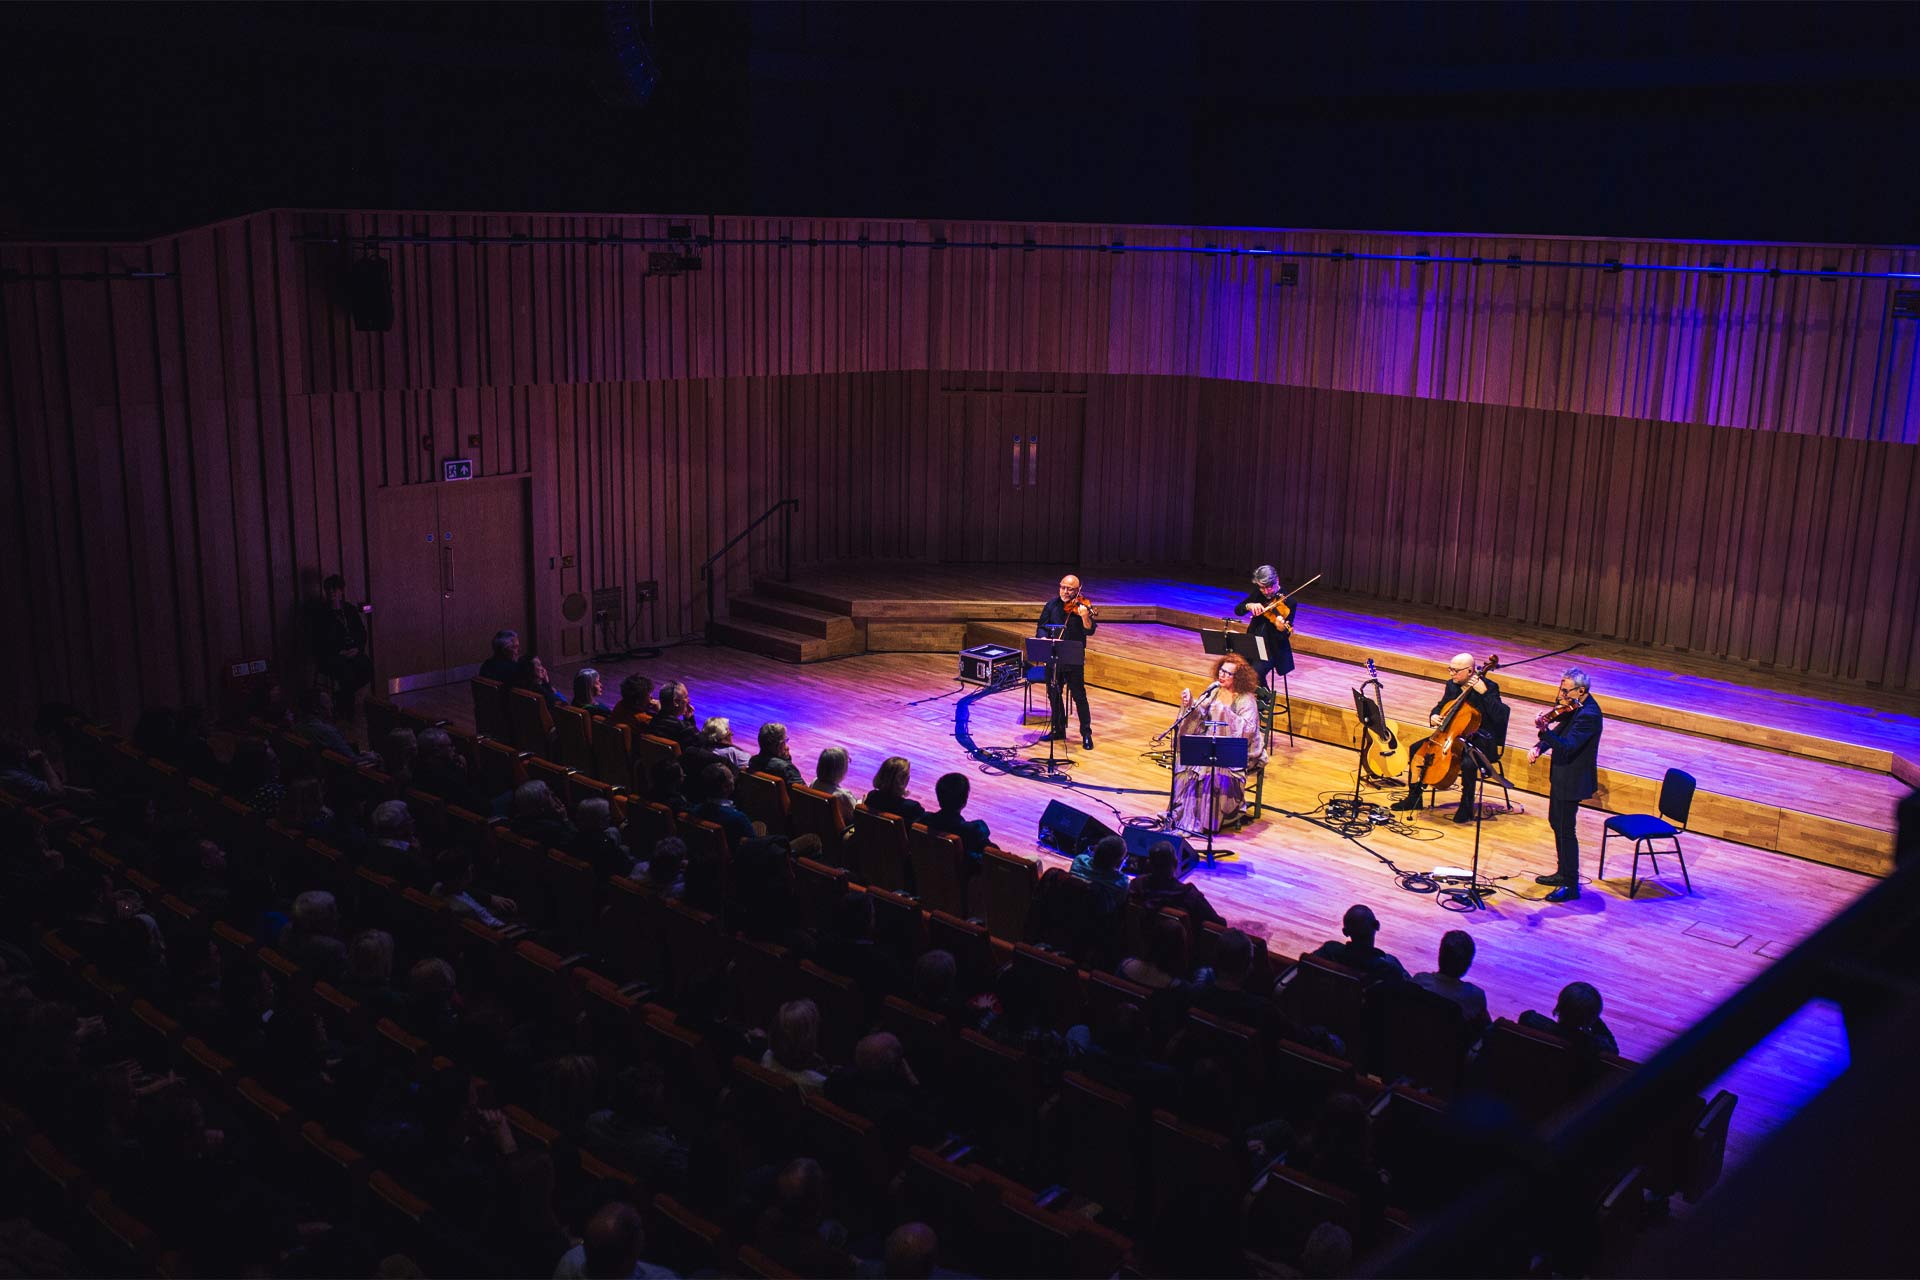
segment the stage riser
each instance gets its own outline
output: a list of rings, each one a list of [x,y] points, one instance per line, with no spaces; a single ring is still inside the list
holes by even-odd
[[[1892,870],[1893,836],[1889,832],[1701,790],[1696,794],[1689,824],[1691,830],[1848,869],[1882,876]],[[1088,649],[1087,681],[1092,686],[1175,706],[1184,687],[1197,691],[1204,682],[1196,674]],[[1351,705],[1335,706],[1294,695],[1293,724],[1295,735],[1346,748],[1354,747],[1358,734]],[[1601,791],[1590,803],[1603,811],[1615,813],[1656,812],[1660,780],[1600,769]],[[1509,750],[1501,764],[1517,790],[1536,796],[1543,813],[1550,772],[1547,760],[1529,763],[1523,751]],[[965,645],[988,643],[1017,644],[1029,629],[976,621],[965,628]],[[1421,737],[1426,728],[1393,718],[1395,732],[1405,739]]]

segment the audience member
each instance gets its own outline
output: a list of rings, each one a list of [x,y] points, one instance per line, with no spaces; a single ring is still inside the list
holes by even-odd
[[[264,738],[247,736],[237,740],[227,773],[226,790],[238,796],[255,812],[268,815],[276,814],[287,791],[280,778],[280,762],[270,743]]]
[[[889,1032],[873,1032],[856,1043],[852,1066],[836,1070],[828,1079],[824,1090],[827,1099],[876,1123],[892,1159],[898,1162],[913,1145],[937,1146],[944,1133],[932,1103],[912,1069],[899,1040]]]
[[[602,1157],[636,1174],[644,1186],[678,1195],[687,1179],[689,1148],[667,1121],[667,1077],[657,1063],[645,1062],[620,1070],[614,1079],[609,1105],[588,1117],[585,1143]]]
[[[414,768],[414,785],[431,794],[438,796],[448,804],[484,816],[491,809],[491,798],[469,771],[467,761],[458,751],[451,735],[443,729],[430,728],[417,733],[419,752]]]
[[[931,831],[955,835],[959,838],[964,851],[977,864],[989,842],[990,830],[984,820],[966,818],[963,811],[970,797],[970,780],[961,773],[947,773],[936,782],[936,796],[939,808],[925,818],[925,824]]]
[[[893,951],[879,943],[876,937],[874,906],[871,897],[864,892],[849,889],[836,909],[831,929],[819,940],[818,961],[827,969],[852,979],[862,989],[870,1015],[876,1012],[887,996],[903,994],[906,989],[906,977],[899,960]]]
[[[750,760],[749,755],[734,743],[730,721],[727,717],[717,716],[708,718],[696,736],[696,741],[706,757],[725,763],[736,775],[746,770]],[[690,772],[693,768],[690,754],[689,759]]]
[[[1116,835],[1104,837],[1074,857],[1071,866],[1072,875],[1097,885],[1117,889],[1124,900],[1129,882],[1123,868],[1126,852],[1125,839]]]
[[[817,762],[816,775],[811,789],[832,795],[839,809],[842,823],[851,822],[857,800],[844,783],[850,768],[850,755],[844,747],[830,746],[821,751]]]
[[[1250,989],[1255,955],[1251,940],[1241,929],[1227,929],[1216,938],[1211,981],[1197,985],[1191,995],[1191,1005],[1212,1015],[1247,1026],[1265,1027],[1275,1013],[1271,997]]]
[[[510,687],[520,686],[525,676],[521,660],[522,649],[520,637],[516,631],[504,629],[494,634],[490,656],[480,665],[479,678],[493,680]]]
[[[510,898],[475,890],[472,855],[463,849],[453,848],[441,853],[434,864],[438,879],[432,890],[433,896],[446,902],[449,910],[457,916],[473,919],[490,928],[503,927],[517,911],[517,904]]]
[[[543,659],[536,653],[525,659],[524,672],[520,686],[541,696],[550,707],[566,705],[566,701],[554,686],[550,673]]]
[[[921,804],[907,796],[911,767],[910,763],[905,757],[893,756],[884,760],[873,780],[873,788],[864,801],[869,810],[900,817],[908,827],[925,821],[926,812]]]
[[[610,709],[600,701],[603,690],[603,681],[599,671],[591,667],[582,667],[576,672],[573,682],[573,694],[570,705],[597,715],[610,714]]]
[[[781,1005],[769,1033],[769,1046],[760,1064],[794,1081],[804,1093],[814,1093],[824,1088],[827,1078],[822,1069],[827,1065],[818,1050],[820,1019],[818,1008],[811,999],[799,999]]]
[[[746,764],[747,771],[764,773],[780,778],[790,786],[804,786],[805,779],[792,762],[788,730],[784,724],[777,722],[766,722],[761,725],[758,732],[759,751]]]
[[[1143,956],[1127,957],[1117,969],[1121,977],[1152,990],[1164,990],[1180,986],[1187,971],[1187,937],[1185,928],[1176,917],[1157,914],[1148,922]]]
[[[649,799],[653,802],[663,804],[677,813],[683,813],[691,809],[691,802],[687,794],[687,775],[680,761],[672,759],[658,761],[651,771],[649,782]]]
[[[384,930],[370,929],[356,934],[348,951],[346,976],[337,984],[341,991],[354,999],[375,1018],[394,1015],[400,1007],[400,998],[393,986],[395,946],[392,936]]]
[[[352,760],[358,760],[358,753],[335,723],[335,708],[330,694],[323,689],[311,689],[301,696],[299,722],[295,727],[296,731],[314,743],[320,749],[333,751]]]
[[[660,686],[658,692],[659,710],[646,722],[645,733],[672,741],[684,750],[693,744],[698,728],[685,684],[677,681],[669,681]]]
[[[958,1280],[958,1274],[938,1267],[939,1240],[931,1226],[921,1222],[909,1222],[896,1227],[885,1239],[882,1259],[863,1264],[859,1273],[863,1280],[942,1280]]]
[[[277,948],[316,979],[336,983],[345,973],[347,960],[346,947],[339,937],[339,916],[337,902],[333,894],[323,890],[312,890],[298,894],[293,903],[290,924],[277,941]]]
[[[776,1179],[774,1200],[755,1223],[753,1238],[755,1247],[806,1280],[827,1280],[852,1274],[853,1263],[836,1237],[844,1235],[825,1217],[829,1199],[825,1174],[817,1160],[798,1157],[782,1168]]]
[[[316,671],[331,681],[338,696],[341,718],[351,720],[357,692],[373,682],[373,665],[362,608],[347,599],[345,579],[339,574],[328,575],[323,584],[323,599],[315,610],[310,630]]]
[[[1149,848],[1147,873],[1133,879],[1129,887],[1129,897],[1147,910],[1156,911],[1162,908],[1174,908],[1185,912],[1195,927],[1210,923],[1226,924],[1225,918],[1218,913],[1197,887],[1180,879],[1177,850],[1171,841],[1159,840]]]
[[[660,708],[652,696],[653,681],[643,674],[635,673],[624,677],[620,686],[620,697],[612,712],[613,721],[634,727],[636,732],[643,731],[643,726]]]
[[[383,872],[410,878],[419,871],[418,863],[422,854],[416,835],[414,819],[406,802],[398,800],[386,800],[375,806],[370,816],[371,835],[369,857]]]
[[[641,1260],[645,1245],[643,1220],[639,1211],[624,1201],[614,1201],[601,1208],[588,1220],[582,1242],[568,1250],[559,1260],[553,1271],[553,1280],[677,1280],[676,1272]]]
[[[571,846],[577,833],[567,816],[563,802],[552,791],[545,781],[532,779],[518,785],[513,792],[512,813],[508,826],[512,833],[546,847],[564,849]]]
[[[646,870],[647,882],[655,892],[669,899],[681,898],[685,888],[686,843],[678,837],[666,837],[657,842],[650,855]]]
[[[396,788],[405,788],[413,785],[419,752],[419,743],[414,731],[404,727],[395,727],[388,732],[377,745],[382,768],[392,779]]]
[[[27,802],[36,804],[54,800],[90,800],[94,798],[93,790],[68,784],[60,771],[43,750],[31,747],[17,735],[0,733],[0,788]]]
[[[609,800],[598,796],[589,796],[579,801],[575,808],[573,824],[577,834],[566,850],[570,855],[592,864],[597,881],[613,875],[629,876],[634,868],[634,860],[622,839],[620,830],[613,824],[612,806]]]
[[[751,818],[731,802],[735,787],[734,772],[722,763],[715,763],[707,766],[702,776],[702,790],[706,798],[691,811],[695,818],[716,823],[723,829],[730,850],[738,848],[742,842],[753,839],[756,834]]]
[[[1464,979],[1475,957],[1475,944],[1471,934],[1461,930],[1451,930],[1444,935],[1439,946],[1437,971],[1415,974],[1411,980],[1422,988],[1451,1000],[1460,1006],[1471,1026],[1484,1027],[1490,1022],[1484,989]]]
[[[1333,961],[1360,972],[1372,980],[1394,979],[1407,980],[1406,971],[1397,959],[1374,945],[1379,928],[1379,922],[1370,908],[1362,904],[1356,904],[1348,909],[1343,918],[1342,929],[1347,941],[1332,940],[1321,945],[1313,954]]]
[[[1562,987],[1551,1019],[1533,1010],[1526,1011],[1518,1021],[1521,1026],[1559,1036],[1567,1041],[1578,1051],[1588,1055],[1618,1055],[1618,1046],[1613,1034],[1601,1018],[1602,1000],[1600,993],[1589,983],[1577,981]]]

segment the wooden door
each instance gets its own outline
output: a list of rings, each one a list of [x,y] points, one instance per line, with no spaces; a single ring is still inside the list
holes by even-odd
[[[377,687],[393,692],[437,681],[438,674],[447,666],[442,613],[443,574],[436,484],[380,489],[374,497],[369,551],[373,649]]]
[[[492,634],[504,628],[520,631],[527,654],[537,652],[531,625],[529,569],[531,543],[528,484],[524,478],[504,478],[439,485],[439,528],[444,569],[442,608],[448,680],[467,678],[488,655]]]
[[[949,542],[951,558],[992,562],[1071,562],[1078,557],[1080,540],[1081,466],[1085,411],[1084,396],[1074,394],[979,392],[958,396],[963,408],[964,500],[957,508]]]

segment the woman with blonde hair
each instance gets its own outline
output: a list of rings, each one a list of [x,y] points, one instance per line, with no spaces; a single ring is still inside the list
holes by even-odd
[[[1190,690],[1183,690],[1178,736],[1240,737],[1248,742],[1248,762],[1245,770],[1182,768],[1175,777],[1175,821],[1188,832],[1216,832],[1243,814],[1248,778],[1264,767],[1266,756],[1257,695],[1258,680],[1252,666],[1235,655],[1227,655],[1216,664],[1212,685],[1196,703]]]
[[[873,789],[866,798],[866,807],[871,810],[900,817],[909,827],[925,821],[926,813],[923,806],[906,795],[910,777],[911,764],[905,757],[893,756],[883,761],[873,780]]]
[[[818,1050],[821,1022],[818,1006],[811,999],[800,999],[781,1005],[768,1036],[769,1047],[760,1064],[793,1080],[805,1094],[824,1088],[827,1079],[821,1068],[826,1065]]]
[[[818,759],[816,775],[811,789],[833,795],[843,823],[850,822],[857,802],[853,794],[844,784],[850,769],[850,755],[844,747],[830,746],[821,751]]]

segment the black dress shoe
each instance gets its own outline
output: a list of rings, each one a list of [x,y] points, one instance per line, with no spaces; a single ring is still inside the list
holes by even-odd
[[[1574,878],[1555,873],[1550,874],[1535,876],[1535,882],[1540,885],[1555,886],[1566,886],[1575,883]]]
[[[1082,735],[1083,749],[1093,750],[1094,744],[1090,730],[1083,729]]]
[[[1567,902],[1578,899],[1581,895],[1581,891],[1577,884],[1568,884],[1547,895],[1546,901],[1556,903]]]
[[[1467,823],[1473,821],[1475,816],[1475,811],[1473,807],[1464,805],[1457,808],[1452,816],[1452,820],[1457,823]]]
[[[1422,806],[1422,795],[1419,789],[1413,789],[1402,799],[1389,806],[1393,811],[1418,811]]]

